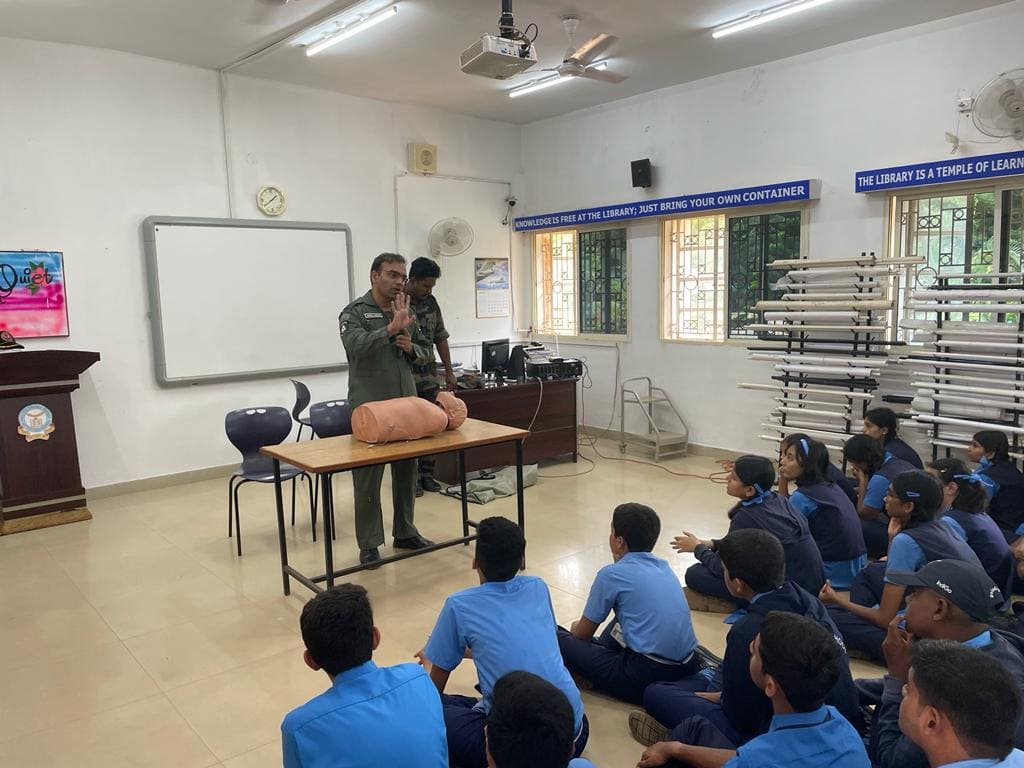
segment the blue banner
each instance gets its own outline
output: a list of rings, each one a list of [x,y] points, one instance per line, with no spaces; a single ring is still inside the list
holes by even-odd
[[[662,216],[711,210],[817,199],[820,193],[820,183],[816,180],[801,180],[760,186],[626,203],[531,216],[518,217],[514,219],[514,228],[516,232],[577,226],[639,218]]]
[[[1012,152],[877,169],[860,171],[855,174],[856,192],[869,192],[889,189],[984,179],[1020,174],[1024,174],[1024,150]]]

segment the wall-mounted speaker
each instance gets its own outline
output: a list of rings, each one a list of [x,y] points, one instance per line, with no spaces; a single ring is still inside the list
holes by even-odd
[[[649,159],[636,160],[631,162],[632,187],[649,188],[653,184],[651,163]]]
[[[437,146],[424,143],[409,143],[408,148],[409,159],[408,164],[409,172],[427,175],[430,174],[436,174],[438,169],[437,156]]]

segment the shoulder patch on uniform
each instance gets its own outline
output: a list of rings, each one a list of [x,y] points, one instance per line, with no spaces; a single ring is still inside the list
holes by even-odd
[[[364,312],[364,318],[369,319],[383,319],[384,316],[382,312]]]

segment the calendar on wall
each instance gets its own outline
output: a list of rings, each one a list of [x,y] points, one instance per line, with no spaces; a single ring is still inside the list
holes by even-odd
[[[476,310],[476,318],[484,318],[505,317],[510,315],[510,276],[508,259],[493,259],[475,258]]]

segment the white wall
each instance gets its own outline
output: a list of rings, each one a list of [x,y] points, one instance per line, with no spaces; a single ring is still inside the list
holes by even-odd
[[[237,406],[293,403],[293,391],[286,379],[160,390],[153,380],[140,225],[147,215],[229,216],[217,73],[105,50],[0,38],[0,200],[0,249],[43,249],[64,251],[71,337],[28,341],[26,348],[74,348],[100,351],[103,359],[83,376],[81,389],[73,395],[84,485],[91,487],[230,463],[237,457],[223,435],[223,413]],[[227,81],[236,217],[259,218],[253,199],[259,184],[278,183],[289,197],[288,219],[344,221],[354,229],[356,287],[368,286],[368,263],[377,252],[395,249],[394,176],[405,171],[406,142],[425,140],[439,145],[443,173],[512,180],[518,170],[519,129],[515,126],[230,75]],[[308,378],[316,400],[345,394],[345,378],[341,374]]]
[[[519,206],[525,215],[642,199],[643,192],[630,189],[629,160],[650,157],[657,185],[646,196],[661,197],[807,178],[822,179],[821,199],[810,208],[809,256],[823,258],[885,250],[885,195],[858,195],[853,192],[855,170],[942,159],[950,153],[942,134],[954,128],[956,96],[974,91],[997,73],[1022,65],[1020,35],[1024,27],[1024,4],[1018,3],[863,40],[532,124],[522,131],[525,189]],[[654,219],[631,223],[631,341],[621,346],[623,376],[648,375],[667,390],[688,421],[693,443],[724,448],[765,452],[767,443],[757,440],[758,426],[773,403],[765,394],[735,390],[736,381],[769,381],[769,366],[748,361],[743,344],[705,345],[658,341],[659,227]],[[588,357],[595,387],[585,393],[587,425],[607,426],[614,389],[615,348],[571,347],[563,343],[561,351]],[[962,154],[982,154],[1020,147],[1008,141],[966,146]],[[518,235],[521,253],[529,255],[529,235]],[[963,137],[976,135],[968,123],[962,123]],[[631,420],[626,428],[640,429],[641,421]]]

